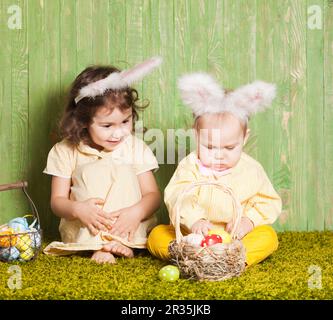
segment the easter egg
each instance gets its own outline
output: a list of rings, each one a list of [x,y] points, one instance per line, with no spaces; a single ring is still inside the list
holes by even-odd
[[[232,239],[230,234],[227,232],[222,228],[216,228],[208,231],[208,235],[213,235],[213,234],[221,236],[222,240],[222,243],[226,243],[224,244],[230,243]]]
[[[215,244],[222,243],[222,237],[218,235],[214,234],[210,235],[208,235],[202,240],[201,245],[203,247],[210,246]]]
[[[173,282],[179,279],[179,269],[175,266],[171,265],[167,265],[160,269],[158,276],[159,276],[160,280],[165,281]]]
[[[191,233],[183,238],[183,241],[187,242],[187,243],[192,245],[195,246],[200,246],[202,241],[203,241],[204,237],[204,236],[199,234]]]
[[[25,261],[27,261],[33,258],[34,254],[34,252],[32,248],[28,248],[28,249],[20,253],[20,258]]]
[[[17,241],[16,246],[21,252],[24,251],[28,250],[32,245],[32,241],[28,233],[23,235],[19,235]]]
[[[20,255],[20,254],[19,250],[15,247],[11,247],[7,248],[4,248],[0,249],[0,259],[2,259],[6,261],[12,261],[17,260]]]
[[[41,236],[40,232],[37,231],[37,230],[33,228],[29,229],[33,232],[29,233],[30,239],[31,237],[32,245],[31,243],[32,248],[40,248],[41,246]]]
[[[16,218],[9,221],[8,226],[13,229],[16,233],[23,232],[29,229],[29,226],[27,221],[26,218]]]
[[[15,246],[17,242],[17,236],[14,235],[14,230],[11,228],[9,228],[5,230],[0,232],[0,247],[8,247]]]

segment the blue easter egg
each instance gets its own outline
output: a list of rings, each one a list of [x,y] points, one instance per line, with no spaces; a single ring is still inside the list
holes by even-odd
[[[29,230],[33,231],[29,234],[32,241],[31,246],[33,248],[37,248],[37,249],[41,247],[41,242],[42,242],[41,238],[41,234],[36,229],[32,228]]]
[[[1,248],[0,251],[0,255],[1,259],[8,261],[13,261],[18,259],[20,255],[20,251],[15,247],[9,247],[7,248]]]
[[[29,226],[27,221],[26,218],[16,218],[9,221],[8,226],[12,228],[15,232],[23,232],[29,229]]]

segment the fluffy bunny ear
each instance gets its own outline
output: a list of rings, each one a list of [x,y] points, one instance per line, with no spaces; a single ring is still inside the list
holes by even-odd
[[[197,117],[205,113],[214,113],[219,111],[219,108],[224,97],[224,90],[220,86],[215,80],[215,79],[208,74],[204,73],[195,73],[182,76],[178,81],[178,87],[180,91],[181,97],[185,105],[191,108],[193,114]]]
[[[225,104],[228,109],[230,108],[235,114],[239,113],[239,117],[248,117],[256,113],[264,110],[271,105],[272,102],[276,95],[276,86],[273,84],[261,81],[257,81],[246,85],[239,88],[228,94],[225,100]]]
[[[80,89],[79,95],[75,99],[76,104],[82,99],[86,97],[91,97],[93,98],[99,95],[103,95],[106,90],[110,89],[117,90],[125,88],[129,86],[135,82],[141,80],[145,76],[151,72],[162,63],[162,57],[153,57],[137,65],[130,69],[119,72],[115,72],[111,74],[105,78],[92,83]]]
[[[130,69],[122,71],[120,74],[121,80],[129,86],[133,83],[138,81],[151,72],[162,63],[162,58],[160,57],[153,57],[137,65]]]
[[[114,89],[118,89],[122,87],[126,87],[127,85],[123,83],[122,83],[119,72],[114,72],[109,75],[109,76],[105,78],[89,84],[86,86],[80,89],[79,94],[75,99],[76,104],[77,103],[82,99],[86,97],[91,97],[93,98],[99,95],[103,95],[106,90],[110,88]]]

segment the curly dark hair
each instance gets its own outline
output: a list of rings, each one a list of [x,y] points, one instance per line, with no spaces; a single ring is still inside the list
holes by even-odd
[[[61,138],[66,139],[73,145],[78,145],[82,141],[89,144],[91,142],[90,137],[88,132],[88,128],[91,123],[94,116],[99,108],[105,107],[111,110],[118,108],[123,111],[132,107],[133,121],[133,127],[138,118],[138,111],[142,110],[148,106],[149,102],[146,102],[145,105],[138,105],[139,97],[136,89],[129,87],[118,90],[107,90],[104,94],[93,98],[89,97],[85,97],[76,104],[74,100],[78,95],[81,88],[91,83],[105,78],[110,74],[114,72],[121,72],[118,68],[111,66],[89,66],[79,74],[74,81],[69,92],[68,102],[61,120],[59,126]]]

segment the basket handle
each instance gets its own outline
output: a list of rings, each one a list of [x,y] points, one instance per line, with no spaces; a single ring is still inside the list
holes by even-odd
[[[7,184],[0,185],[0,192],[3,191],[5,191],[15,189],[19,189],[25,187],[29,186],[27,185],[29,184],[25,181],[20,181],[18,182]]]
[[[40,220],[38,212],[36,207],[34,203],[28,194],[26,190],[27,185],[28,187],[28,182],[26,181],[20,181],[18,182],[0,185],[0,192],[2,191],[6,191],[14,189],[18,189],[22,188],[22,190],[27,198],[29,202],[31,208],[33,212],[33,215],[37,218],[38,226],[40,226]]]
[[[210,181],[200,181],[190,185],[189,187],[184,189],[178,198],[175,207],[176,214],[175,217],[175,223],[174,228],[175,226],[176,239],[177,243],[180,243],[183,237],[180,227],[180,205],[183,200],[184,196],[193,189],[200,186],[207,185],[213,185],[221,189],[226,193],[230,195],[233,201],[233,207],[234,211],[233,222],[233,228],[231,232],[231,236],[234,240],[236,237],[235,233],[240,223],[242,215],[242,207],[240,203],[234,194],[231,188],[221,183]]]

